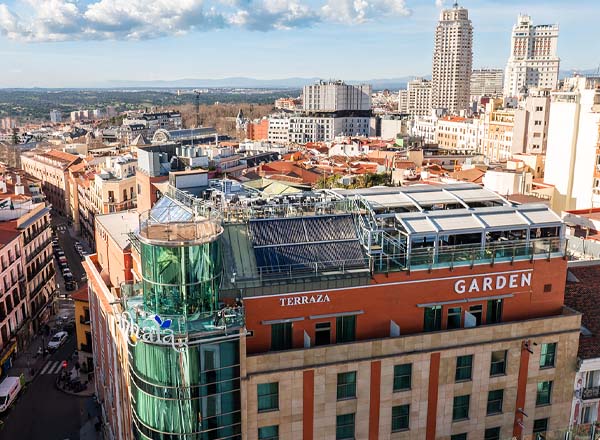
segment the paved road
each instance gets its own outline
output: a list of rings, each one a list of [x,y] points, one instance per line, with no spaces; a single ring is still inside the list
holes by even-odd
[[[66,219],[53,214],[52,221],[58,237],[60,246],[65,253],[68,263],[70,269],[73,274],[74,280],[79,283],[80,288],[82,278],[85,272],[81,263],[81,259],[74,247],[74,241],[69,233]],[[62,274],[60,270],[57,270],[57,281],[61,287],[64,287],[64,279],[62,278]]]
[[[0,416],[0,420],[4,423],[0,431],[0,440],[76,440],[80,438],[80,427],[88,420],[87,409],[90,398],[69,395],[57,389],[55,384],[62,368],[62,360],[70,359],[76,347],[76,337],[74,331],[65,344],[58,350],[44,361],[32,354],[30,359],[23,359],[28,369],[33,366],[40,372],[27,386],[10,409]],[[64,252],[75,281],[80,282],[84,272],[79,255],[73,246],[74,241],[69,234],[66,219],[53,215],[52,223],[55,227],[60,245]],[[74,317],[74,304],[70,298],[58,300],[58,316]],[[60,286],[60,290],[64,293],[64,280],[61,273],[57,270],[57,282]],[[43,343],[47,343],[46,337]]]
[[[86,398],[77,397],[66,394],[56,388],[55,383],[61,369],[61,362],[71,356],[75,348],[75,337],[71,336],[67,342],[55,353],[48,357],[47,362],[43,365],[39,375],[30,383],[7,413],[0,418],[5,423],[0,432],[0,440],[62,440],[67,439],[74,440],[79,439],[80,428],[87,418],[86,405]]]

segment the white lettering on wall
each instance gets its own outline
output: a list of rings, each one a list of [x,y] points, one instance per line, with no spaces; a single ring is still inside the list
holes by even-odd
[[[519,274],[515,273],[508,276],[503,275],[491,276],[485,276],[481,278],[473,278],[469,283],[464,279],[457,280],[454,285],[454,291],[458,294],[471,293],[483,291],[483,292],[503,289],[507,286],[512,289],[522,287],[531,286],[531,272]]]
[[[306,295],[291,297],[279,298],[280,304],[283,307],[300,305],[316,303],[321,303],[330,302],[329,294],[318,294],[316,295]]]

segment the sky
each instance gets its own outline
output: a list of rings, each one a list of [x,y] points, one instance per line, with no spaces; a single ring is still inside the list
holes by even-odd
[[[452,0],[102,0],[0,0],[0,87],[87,87],[104,86],[112,80],[171,80],[189,78],[249,77],[263,79],[295,77],[315,77],[360,80],[426,75],[430,73],[434,31],[441,7],[451,7]],[[461,0],[459,4],[467,8],[474,27],[474,68],[487,67],[504,68],[509,54],[511,29],[519,13],[530,14],[536,24],[558,23],[560,27],[558,48],[562,69],[591,69],[600,66],[600,28],[597,24],[600,8],[599,0]]]

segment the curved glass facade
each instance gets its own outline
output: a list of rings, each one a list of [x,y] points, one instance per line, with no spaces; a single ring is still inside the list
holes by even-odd
[[[183,318],[193,319],[196,314],[214,311],[217,307],[218,293],[217,289],[221,271],[221,262],[219,244],[218,240],[208,243],[189,246],[169,246],[141,243],[141,256],[143,276],[143,291],[145,311],[163,316],[175,316]]]
[[[171,439],[204,440],[230,438],[241,438],[239,347],[238,339],[228,341],[192,346],[183,352],[177,352],[170,347],[145,344],[138,344],[131,348],[130,380],[133,409],[134,427],[138,438],[158,439],[163,440]]]
[[[222,270],[220,243],[219,239],[222,229],[219,223],[210,220],[184,221],[163,222],[149,214],[142,223],[138,234],[142,276],[141,290],[127,299],[127,309],[142,332],[165,335],[172,331],[176,338],[187,342],[177,347],[165,342],[141,338],[129,350],[130,383],[134,436],[139,439],[166,440],[183,440],[241,439],[239,346],[240,310],[218,311],[218,288]]]

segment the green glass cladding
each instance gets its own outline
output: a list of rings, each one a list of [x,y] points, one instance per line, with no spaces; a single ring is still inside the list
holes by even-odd
[[[133,406],[134,430],[138,439],[183,440],[208,440],[226,438],[241,438],[239,347],[238,339],[216,343],[212,343],[193,346],[182,352],[175,351],[171,347],[146,344],[140,343],[130,349],[131,392]]]
[[[158,314],[163,317],[193,318],[195,314],[210,312],[216,310],[218,299],[218,286],[222,268],[219,240],[211,242],[189,246],[164,246],[153,244],[141,243],[141,258],[142,262],[144,306],[146,312]]]
[[[134,437],[138,439],[165,440],[188,440],[241,439],[240,364],[239,328],[243,326],[242,309],[227,308],[218,312],[219,296],[218,288],[222,271],[219,224],[211,222],[195,221],[164,223],[154,220],[142,224],[139,243],[142,277],[141,295],[133,295],[126,300],[130,314],[139,326],[164,335],[173,332],[179,340],[186,340],[188,345],[178,346],[139,339],[135,345],[129,347],[129,379],[131,394]],[[165,326],[160,331],[157,323]]]

